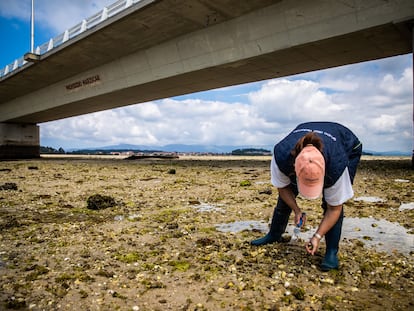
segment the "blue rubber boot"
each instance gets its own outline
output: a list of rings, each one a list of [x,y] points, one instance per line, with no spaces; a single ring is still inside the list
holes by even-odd
[[[279,198],[273,214],[269,232],[263,237],[255,240],[251,241],[251,245],[259,246],[282,241],[282,234],[285,232],[291,212],[290,207],[286,205],[284,201]]]
[[[328,271],[334,269],[339,269],[339,263],[337,255],[339,248],[339,243],[340,239],[343,220],[343,209],[341,214],[336,224],[326,233],[325,237],[326,247],[326,251],[325,256],[321,264],[321,271]]]

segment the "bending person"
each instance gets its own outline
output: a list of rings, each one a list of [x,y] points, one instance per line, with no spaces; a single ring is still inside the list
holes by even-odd
[[[278,188],[279,196],[272,218],[269,232],[264,237],[251,241],[252,245],[262,245],[281,241],[282,235],[286,229],[289,217],[293,210],[295,217],[294,224],[299,224],[302,212],[296,201],[296,197],[299,193],[306,199],[316,199],[322,197],[323,217],[314,235],[306,245],[306,251],[313,256],[318,249],[321,238],[325,236],[326,246],[326,253],[321,265],[323,271],[339,268],[338,252],[344,214],[342,205],[354,195],[352,186],[362,151],[362,145],[358,138],[346,127],[337,123],[329,122],[307,122],[299,125],[281,141],[275,145],[271,165],[271,183]],[[306,215],[302,225],[306,222]]]

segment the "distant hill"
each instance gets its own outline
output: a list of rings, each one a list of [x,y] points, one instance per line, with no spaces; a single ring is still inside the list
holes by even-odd
[[[412,154],[411,152],[395,151],[378,152],[376,151],[364,150],[364,154],[376,156],[411,156]]]

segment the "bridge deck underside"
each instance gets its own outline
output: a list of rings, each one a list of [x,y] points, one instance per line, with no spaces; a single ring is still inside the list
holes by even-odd
[[[391,23],[305,44],[295,46],[221,65],[216,65],[154,81],[133,86],[36,112],[29,113],[2,121],[13,123],[40,123],[107,109],[215,88],[279,77],[404,54],[412,52],[411,22],[404,21],[399,23]],[[42,56],[41,62],[28,65],[10,76],[0,79],[0,106],[16,98],[36,91],[85,71],[92,69],[125,56],[188,33],[230,20],[249,12],[279,3],[282,0],[244,1],[235,0],[219,1],[195,0],[179,1],[169,0],[159,1],[143,0],[143,7],[130,9],[119,15],[115,21],[109,21],[77,38],[75,42],[69,42]]]

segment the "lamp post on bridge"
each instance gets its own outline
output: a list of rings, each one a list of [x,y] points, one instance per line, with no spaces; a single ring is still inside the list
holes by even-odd
[[[34,53],[34,0],[31,0],[31,49],[31,53]]]
[[[24,60],[30,62],[36,62],[40,61],[40,55],[36,54],[35,55],[34,48],[34,0],[31,0],[31,23],[30,48],[30,52],[25,54],[24,56]]]

